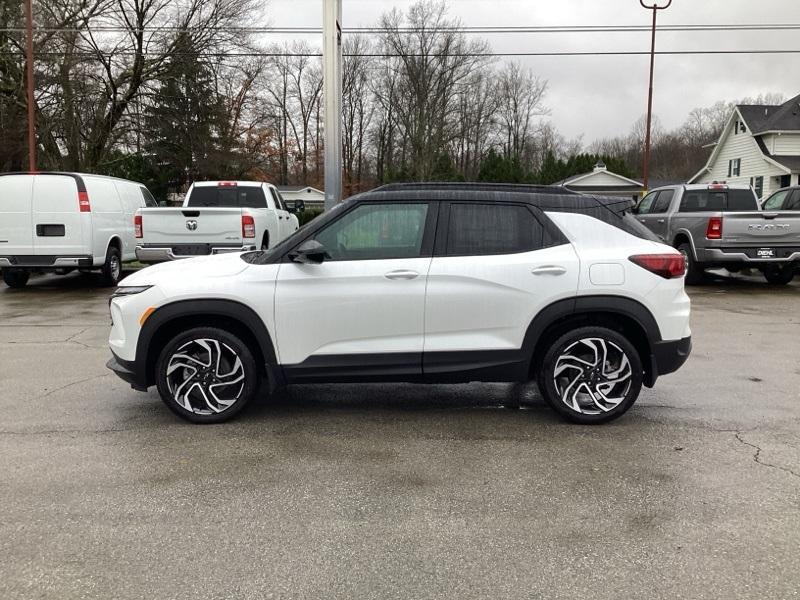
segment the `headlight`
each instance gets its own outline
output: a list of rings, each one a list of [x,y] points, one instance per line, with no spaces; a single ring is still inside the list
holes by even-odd
[[[138,294],[143,292],[151,288],[151,284],[146,286],[118,286],[111,296],[111,298],[117,297],[128,296]]]

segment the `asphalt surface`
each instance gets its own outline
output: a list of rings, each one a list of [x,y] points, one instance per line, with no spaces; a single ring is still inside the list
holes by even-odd
[[[754,278],[724,278],[692,290],[695,352],[681,371],[658,381],[625,417],[607,426],[583,427],[562,423],[543,404],[533,386],[484,385],[440,386],[387,385],[294,387],[249,409],[235,422],[218,426],[194,426],[178,421],[154,393],[135,393],[106,369],[107,293],[94,279],[72,275],[37,278],[24,290],[0,290],[0,599],[138,598],[796,598],[800,590],[800,283],[777,289]]]

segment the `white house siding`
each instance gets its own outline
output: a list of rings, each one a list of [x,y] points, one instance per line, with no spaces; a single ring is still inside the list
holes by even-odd
[[[800,155],[800,134],[790,133],[785,133],[783,134],[772,134],[772,145],[767,146],[772,154],[794,156]]]
[[[605,171],[597,171],[585,177],[573,182],[568,182],[568,184],[577,187],[587,187],[596,188],[606,186],[619,186],[627,183],[626,181]]]

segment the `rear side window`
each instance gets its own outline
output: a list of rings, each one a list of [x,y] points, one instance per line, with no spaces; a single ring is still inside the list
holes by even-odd
[[[542,248],[544,233],[543,227],[527,207],[518,205],[465,203],[463,204],[451,204],[446,249],[446,255],[483,255],[521,253]]]
[[[800,211],[800,190],[795,190],[792,195],[785,204],[783,209],[785,210]]]
[[[757,201],[752,191],[748,190],[686,190],[680,204],[680,212],[750,211],[758,210]]]
[[[158,203],[146,187],[140,187],[141,193],[143,197],[146,207],[158,207]]]
[[[230,186],[224,187],[201,186],[192,188],[186,207],[222,207],[235,208],[239,207],[256,208],[264,208],[268,205],[261,187]]]
[[[659,192],[657,200],[653,204],[649,212],[661,214],[667,212],[674,196],[674,190],[666,190]]]

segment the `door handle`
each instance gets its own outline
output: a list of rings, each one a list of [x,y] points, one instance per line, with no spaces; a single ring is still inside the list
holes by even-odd
[[[396,270],[386,273],[385,276],[386,278],[392,280],[410,280],[414,279],[419,276],[418,272],[411,270]]]
[[[552,275],[556,276],[565,274],[567,271],[566,267],[555,265],[546,265],[548,266],[543,266],[532,269],[532,274],[537,275]]]
[[[663,224],[665,223],[665,219],[658,219],[657,222],[659,224]]]

